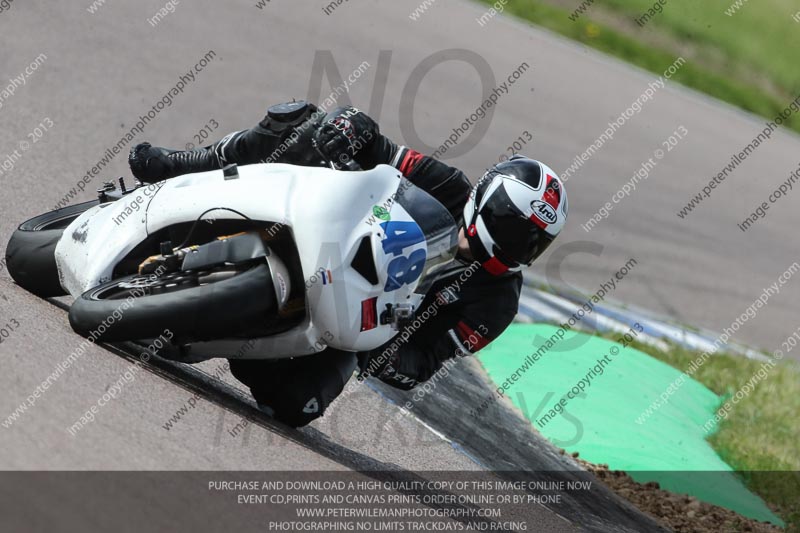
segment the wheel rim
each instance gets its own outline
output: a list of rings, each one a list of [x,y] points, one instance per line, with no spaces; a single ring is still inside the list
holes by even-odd
[[[223,267],[218,269],[197,271],[180,271],[168,273],[161,276],[149,275],[136,275],[122,279],[97,289],[91,296],[93,300],[117,300],[127,298],[131,296],[138,297],[165,294],[218,282],[232,277],[242,272],[230,267]]]

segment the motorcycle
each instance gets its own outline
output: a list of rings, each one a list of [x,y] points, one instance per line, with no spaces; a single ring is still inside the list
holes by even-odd
[[[7,246],[7,268],[18,285],[41,297],[73,296],[68,319],[75,332],[99,342],[140,341],[156,338],[167,330],[172,334],[169,358],[194,363],[215,357],[273,359],[316,353],[330,347],[347,351],[367,351],[388,342],[413,317],[430,285],[455,257],[458,230],[452,216],[437,200],[401,176],[395,168],[383,164],[369,171],[263,163],[179,176],[154,184],[126,188],[124,181],[106,183],[98,192],[98,199],[46,213],[21,224]]]

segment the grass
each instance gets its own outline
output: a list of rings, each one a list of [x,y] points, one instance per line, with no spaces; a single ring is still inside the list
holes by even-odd
[[[723,12],[733,3],[726,0],[669,0],[662,11],[641,28],[633,21],[655,3],[647,0],[605,0],[592,4],[575,22],[569,18],[581,0],[507,0],[505,11],[631,63],[659,75],[680,56],[688,60],[672,80],[771,120],[800,94],[800,70],[796,65],[796,50],[800,48],[800,24],[793,21],[792,14],[800,10],[800,5],[791,6],[796,0],[751,0],[734,16],[728,16]],[[800,115],[794,114],[783,124],[800,133]],[[481,0],[491,6],[496,0]]]
[[[780,361],[747,397],[737,403],[709,440],[722,459],[741,475],[746,485],[771,505],[787,524],[787,531],[800,532],[800,425],[800,365],[791,361]],[[714,354],[691,376],[717,394],[727,399],[736,393],[762,366],[763,362],[726,354]],[[634,347],[682,371],[686,370],[700,353],[678,347],[665,351],[634,341]]]

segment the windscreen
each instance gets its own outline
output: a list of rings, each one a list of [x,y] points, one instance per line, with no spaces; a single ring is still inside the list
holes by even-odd
[[[437,273],[443,270],[454,258],[457,251],[458,229],[455,221],[449,211],[435,198],[403,177],[395,198],[396,202],[404,208],[422,230],[427,246],[427,257],[415,293],[425,294],[437,277]]]

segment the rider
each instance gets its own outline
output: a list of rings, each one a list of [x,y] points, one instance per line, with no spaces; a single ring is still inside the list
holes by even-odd
[[[392,166],[415,185],[432,195],[448,209],[460,226],[458,254],[448,271],[432,285],[419,309],[435,309],[430,319],[380,347],[358,355],[330,348],[316,354],[278,361],[234,359],[229,361],[233,375],[248,386],[260,406],[268,408],[277,418],[293,426],[303,426],[323,414],[327,406],[340,394],[357,365],[363,378],[369,374],[395,387],[407,390],[432,377],[449,358],[474,354],[504,332],[517,313],[522,279],[521,269],[533,262],[551,243],[563,227],[567,214],[567,197],[561,181],[551,169],[540,162],[519,155],[490,168],[473,188],[463,172],[407,147],[399,146],[381,134],[377,122],[351,106],[326,113],[312,104],[300,101],[270,107],[264,119],[254,128],[231,133],[212,145],[191,151],[175,151],[140,143],[130,151],[129,163],[135,178],[148,183],[188,173],[219,169],[232,163],[278,162],[319,166],[326,160],[346,163],[351,156],[363,170],[384,163]]]

